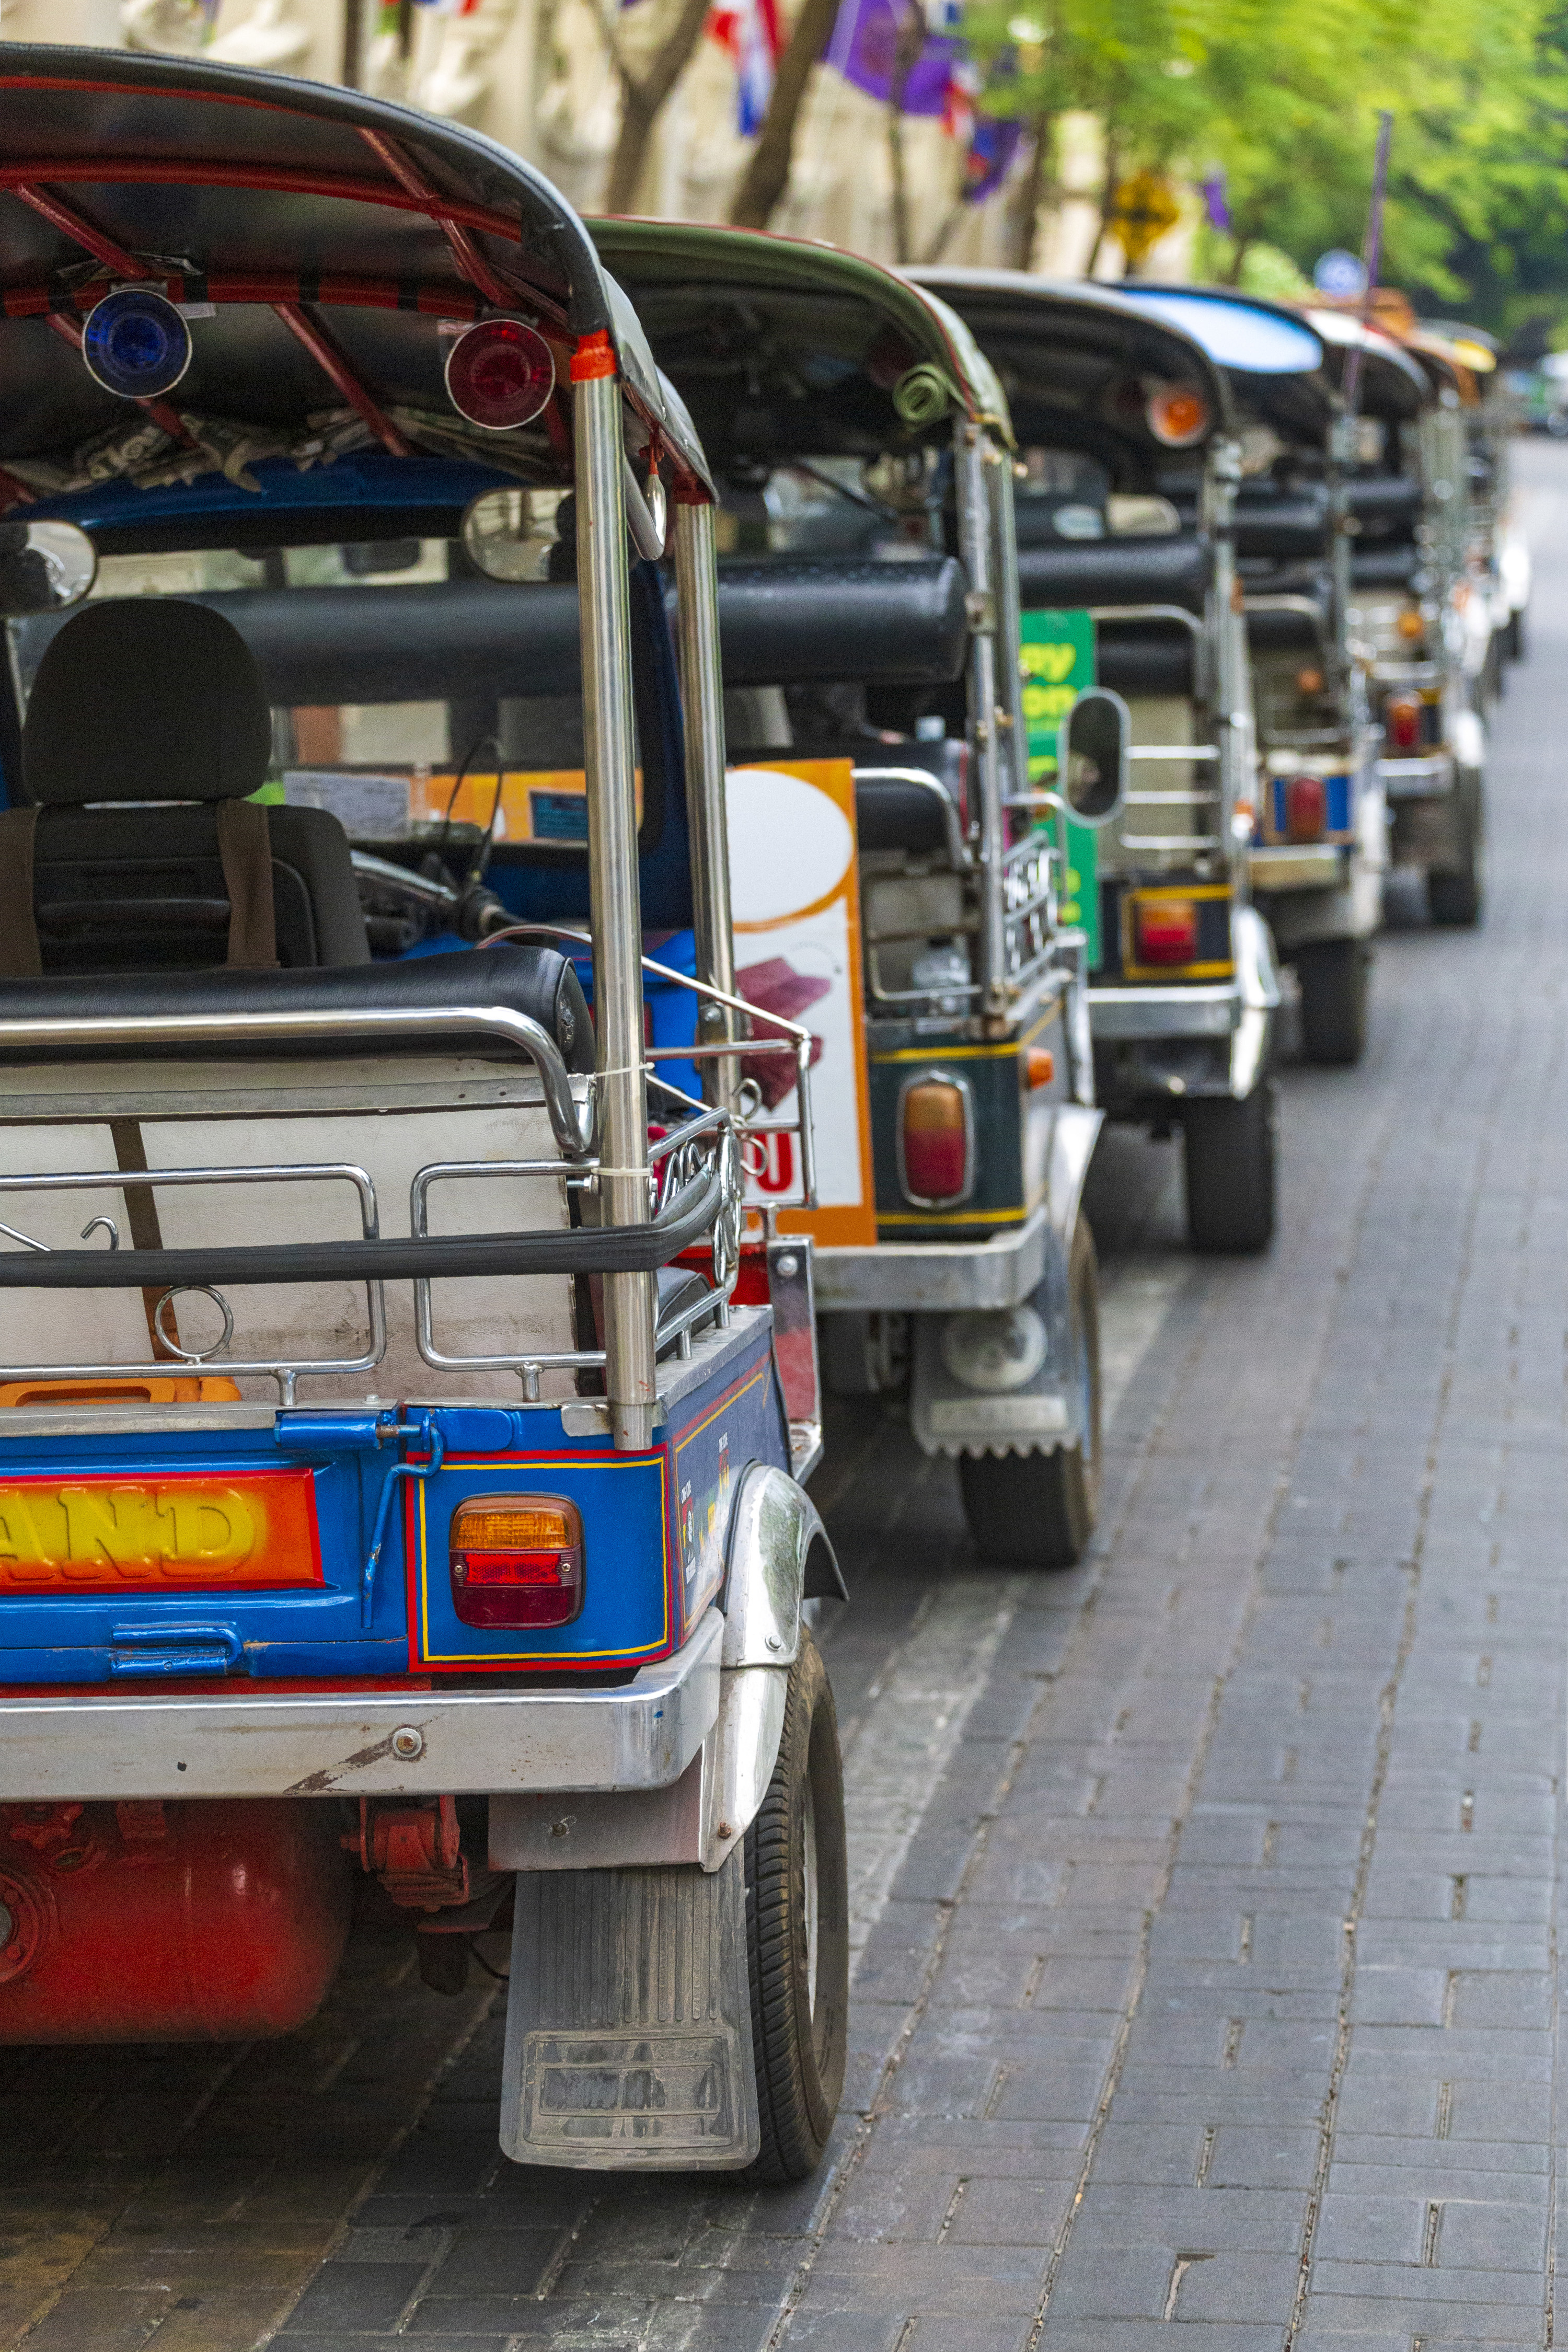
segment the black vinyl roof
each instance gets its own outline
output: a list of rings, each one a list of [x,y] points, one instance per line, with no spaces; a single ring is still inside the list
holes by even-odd
[[[442,326],[502,310],[528,317],[555,349],[558,386],[553,417],[516,436],[478,435],[471,455],[498,462],[533,445],[536,474],[561,476],[571,427],[566,382],[572,352],[584,336],[605,336],[636,404],[689,473],[706,477],[700,445],[659,376],[632,307],[604,268],[574,210],[534,167],[477,132],[356,92],[188,58],[0,42],[0,348],[5,354],[0,463],[65,453],[138,422],[138,407],[98,387],[70,346],[83,315],[109,288],[142,276],[178,302],[217,307],[192,329],[195,354],[173,406],[280,435],[301,434],[345,397],[282,312],[291,307],[338,352],[374,407],[426,410],[449,432],[463,430],[444,393]]]

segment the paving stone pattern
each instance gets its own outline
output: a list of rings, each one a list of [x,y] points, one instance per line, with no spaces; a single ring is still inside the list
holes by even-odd
[[[506,2165],[495,2146],[500,2009],[444,2009],[397,1985],[339,2003],[314,2041],[264,2053],[124,2053],[28,2059],[4,2078],[4,2142],[39,2151],[0,2204],[0,2345],[220,2352],[276,2335],[279,2352],[520,2352],[533,2345],[641,2352],[1390,2352],[1552,2345],[1559,2237],[1557,1960],[1565,1667],[1563,1472],[1568,1231],[1563,1006],[1568,992],[1568,782],[1557,757],[1568,642],[1568,559],[1542,550],[1529,666],[1515,673],[1496,730],[1489,914],[1479,935],[1395,929],[1379,947],[1373,1050],[1357,1073],[1285,1073],[1281,1238],[1267,1259],[1168,1272],[1176,1202],[1173,1152],[1111,1138],[1094,1198],[1121,1281],[1163,1283],[1115,1415],[1102,1535],[1083,1570],[1054,1580],[998,1576],[966,1553],[948,1475],[868,1412],[844,1415],[824,1485],[857,1599],[828,1641],[857,1814],[858,1954],[847,2108],[823,2176],[795,2191],[541,2174]],[[1568,533],[1568,468],[1560,451],[1527,449],[1542,531]]]

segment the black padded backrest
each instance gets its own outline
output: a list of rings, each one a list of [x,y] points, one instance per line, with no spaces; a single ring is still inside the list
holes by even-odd
[[[527,1013],[552,1035],[570,1068],[586,1072],[594,1066],[594,1026],[571,961],[552,946],[502,942],[493,947],[344,970],[294,971],[218,971],[127,977],[107,1000],[100,986],[71,978],[0,982],[0,1020],[84,1018],[105,1014],[163,1017],[183,1013],[263,1013],[289,1009],[345,1013],[400,1008],[426,1010],[500,1006]],[[517,1058],[513,1048],[480,1034],[457,1030],[416,1037],[326,1038],[313,1044],[254,1042],[216,1047],[165,1045],[18,1051],[0,1045],[0,1061],[51,1063],[128,1058],[284,1059],[414,1054]]]
[[[1097,683],[1128,697],[1169,696],[1190,698],[1196,692],[1195,648],[1189,634],[1180,627],[1165,629],[1121,627],[1101,623],[1097,633]]]
[[[1321,656],[1327,653],[1330,644],[1329,613],[1326,604],[1311,613],[1297,609],[1248,611],[1245,616],[1248,646],[1254,654],[1285,653]]]
[[[1423,494],[1420,480],[1405,476],[1373,476],[1353,479],[1349,486],[1348,498],[1351,513],[1359,524],[1363,540],[1387,541],[1412,536],[1422,516]]]
[[[1414,544],[1361,551],[1353,554],[1352,566],[1352,583],[1355,587],[1399,589],[1408,587],[1422,566],[1421,551]]]
[[[1329,530],[1329,504],[1326,491],[1320,489],[1286,496],[1264,497],[1241,493],[1235,513],[1235,537],[1238,557],[1287,559],[1321,555],[1327,551]]]
[[[723,673],[726,685],[801,686],[854,680],[890,686],[949,685],[961,677],[970,640],[964,573],[956,558],[931,557],[900,562],[784,560],[763,563],[725,563],[720,570],[719,599]]]
[[[255,661],[241,636],[222,617],[184,599],[146,597],[92,604],[73,614],[49,643],[34,680],[23,732],[24,779],[28,798],[43,807],[116,801],[184,802],[249,797],[265,782],[270,753],[270,716]]]
[[[218,845],[216,807],[209,805],[43,809],[35,842],[34,908],[45,974],[60,976],[198,971],[225,965],[231,912]],[[275,807],[268,809],[278,959],[287,968],[363,965],[370,954],[347,839],[337,819],[321,811]]]
[[[1213,550],[1206,541],[1184,534],[1161,538],[1110,540],[1020,550],[1018,564],[1022,609],[1077,609],[1113,604],[1174,604],[1201,614],[1213,573]]]
[[[51,636],[37,669],[23,730],[23,780],[39,812],[34,846],[34,910],[45,973],[65,975],[198,971],[225,964],[230,942],[230,906],[218,839],[218,803],[250,797],[265,782],[271,750],[270,714],[254,654],[222,614],[184,599],[148,597],[109,601],[77,611]],[[266,811],[266,843],[255,842],[258,860],[270,849],[278,958],[288,968],[364,964],[370,952],[346,836],[336,818],[319,811],[276,808]]]

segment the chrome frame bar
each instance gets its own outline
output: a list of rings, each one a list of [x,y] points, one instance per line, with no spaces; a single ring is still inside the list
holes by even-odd
[[[384,1360],[387,1340],[384,1284],[378,1281],[365,1285],[369,1337],[366,1350],[353,1359],[236,1360],[216,1355],[101,1364],[0,1365],[0,1380],[96,1380],[216,1376],[271,1377],[279,1382],[280,1404],[293,1404],[297,1379],[305,1375],[342,1376],[371,1370]],[[359,1197],[363,1239],[379,1239],[379,1221],[374,1181],[364,1168],[346,1163],[292,1163],[257,1167],[76,1171],[0,1177],[0,1192],[54,1192],[74,1189],[98,1192],[205,1184],[342,1181],[353,1183]],[[30,1242],[27,1246],[47,1252],[48,1245]],[[560,1171],[561,1161],[547,1164]]]
[[[609,1172],[603,1178],[611,1223],[627,1227],[648,1222],[647,1108],[639,964],[634,945],[641,932],[635,777],[637,749],[631,684],[628,566],[621,385],[618,374],[583,376],[572,384],[592,942],[595,980],[596,1069],[603,1149]],[[657,1398],[654,1281],[640,1272],[605,1277],[605,1370],[613,1443],[617,1450],[645,1450],[652,1440]]]
[[[347,1037],[448,1035],[457,1029],[503,1038],[528,1056],[539,1071],[552,1133],[563,1154],[576,1161],[593,1150],[595,1139],[593,1105],[583,1118],[573,1097],[570,1076],[558,1045],[538,1022],[509,1008],[474,1006],[449,1009],[396,1008],[207,1014],[134,1015],[0,1020],[0,1050],[47,1061],[50,1048],[113,1047],[174,1044],[231,1045],[321,1038],[340,1046]]]
[[[969,659],[969,726],[977,778],[982,923],[979,937],[979,976],[985,1012],[996,1015],[1006,1013],[1009,997],[1004,890],[1005,836],[1003,781],[998,748],[996,683],[996,611],[991,541],[992,508],[985,477],[989,448],[980,425],[961,417],[954,428],[954,474],[960,552],[968,581],[971,608]]]
[[[727,769],[717,584],[714,506],[679,501],[675,509],[678,655],[681,684],[697,976],[721,997],[736,993],[727,822]],[[701,1042],[725,1045],[736,1036],[732,1012],[719,1000],[704,1005],[698,1020]],[[736,1076],[722,1055],[714,1062],[706,1090],[716,1104],[733,1110],[738,1088]]]

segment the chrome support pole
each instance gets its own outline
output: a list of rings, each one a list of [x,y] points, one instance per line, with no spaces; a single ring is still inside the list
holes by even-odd
[[[735,987],[726,801],[726,756],[717,588],[714,507],[681,502],[675,507],[675,554],[678,597],[678,646],[683,708],[686,779],[698,979],[732,996]],[[703,1064],[703,1095],[715,1107],[734,1109],[740,1078],[734,1058],[720,1055]],[[725,1006],[704,1003],[698,1009],[698,1042],[709,1045],[729,1044],[738,1034],[735,1015]]]
[[[1254,803],[1257,790],[1257,757],[1250,663],[1236,567],[1234,514],[1236,496],[1241,477],[1240,445],[1226,439],[1215,445],[1206,479],[1205,519],[1215,553],[1211,605],[1218,656],[1217,671],[1222,828],[1234,895],[1238,902],[1247,896],[1247,865],[1233,833],[1237,800]]]
[[[1005,888],[1005,823],[996,711],[995,633],[997,625],[997,600],[991,541],[991,509],[986,483],[985,446],[980,426],[961,419],[955,429],[955,484],[961,558],[967,577],[970,612],[969,726],[977,775],[980,822],[981,924],[978,943],[983,1006],[988,1017],[1004,1017],[1007,1009]]]
[[[618,378],[604,375],[574,383],[573,389],[591,914],[604,1213],[616,1225],[644,1224],[650,1215],[640,952],[641,943],[635,782],[636,743],[631,686],[627,542]],[[605,1373],[613,1441],[618,1450],[637,1450],[651,1444],[657,1398],[653,1275],[629,1274],[605,1277]]]

